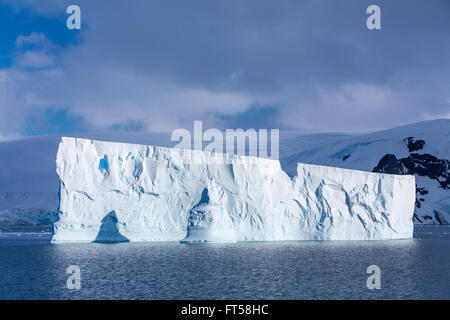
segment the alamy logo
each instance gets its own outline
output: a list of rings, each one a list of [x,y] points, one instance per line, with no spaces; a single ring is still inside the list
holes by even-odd
[[[375,289],[381,289],[381,271],[379,266],[377,265],[371,265],[367,267],[367,274],[371,274],[370,275],[367,280],[366,284],[368,289],[372,290]]]
[[[366,25],[369,30],[377,30],[381,29],[381,10],[379,6],[377,5],[371,5],[367,8],[366,13],[371,15],[366,19]]]
[[[77,5],[71,5],[67,7],[66,12],[66,13],[71,15],[66,19],[66,25],[69,30],[75,30],[73,29],[80,30],[81,28],[81,10],[79,6]]]
[[[176,129],[172,132],[171,141],[177,143],[174,148],[190,149],[199,150],[213,153],[217,155],[224,154],[234,154],[244,156],[258,157],[278,160],[279,156],[279,129],[249,129],[245,130],[241,129],[226,129],[225,132],[215,128],[210,128],[203,132],[203,125],[202,121],[194,121],[194,126],[193,137],[188,129],[180,128]],[[268,153],[270,145],[270,154]]]
[[[69,290],[80,290],[81,288],[81,272],[79,266],[75,265],[71,265],[67,268],[66,273],[70,275],[66,281],[66,285]]]

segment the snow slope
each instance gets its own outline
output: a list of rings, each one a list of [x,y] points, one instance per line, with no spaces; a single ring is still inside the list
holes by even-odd
[[[282,170],[279,161],[259,158],[181,149],[109,142],[63,137],[58,150],[57,171],[61,181],[60,219],[55,225],[53,242],[174,241],[194,242],[199,241],[218,242],[282,240],[362,240],[412,238],[413,227],[412,218],[415,199],[415,180],[413,175],[396,175],[375,173],[298,163],[297,176],[292,179]]]

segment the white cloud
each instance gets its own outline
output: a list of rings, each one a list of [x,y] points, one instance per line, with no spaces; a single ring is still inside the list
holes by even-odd
[[[28,44],[35,45],[39,45],[44,47],[48,47],[53,45],[51,43],[43,33],[38,33],[34,32],[28,35],[20,35],[16,38],[15,43],[16,47],[21,47]]]
[[[19,67],[23,68],[27,67],[36,68],[48,68],[54,66],[55,62],[55,57],[46,53],[42,51],[26,51],[26,52],[17,57],[14,61]]]

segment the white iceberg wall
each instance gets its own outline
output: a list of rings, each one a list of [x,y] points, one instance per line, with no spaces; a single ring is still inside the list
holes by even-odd
[[[298,175],[292,179],[282,170],[278,161],[241,156],[214,154],[200,151],[106,142],[72,138],[62,138],[57,155],[57,172],[61,180],[60,203],[60,219],[55,225],[54,242],[129,241],[233,241],[256,240],[383,239],[410,238],[413,230],[412,219],[415,197],[415,181],[413,176],[404,176],[381,174],[329,167],[302,164],[298,164]]]
[[[415,199],[415,181],[414,176],[405,176],[373,173],[332,167],[303,164],[298,163],[297,175],[294,179],[295,199],[309,225],[314,227],[310,229],[312,234],[316,234],[317,239],[331,240],[376,239],[407,238],[412,237],[413,225],[412,218]]]

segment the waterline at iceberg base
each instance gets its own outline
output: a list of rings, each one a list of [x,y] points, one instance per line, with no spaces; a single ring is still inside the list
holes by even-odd
[[[413,224],[412,219],[415,201],[415,176],[384,174],[298,163],[296,176],[291,178],[282,170],[279,161],[245,156],[217,154],[201,151],[89,140],[63,137],[60,143],[57,156],[57,170],[60,180],[60,192],[59,221],[54,224],[53,242],[114,242],[137,241],[225,242],[246,241],[321,240],[373,240],[411,238],[413,234]]]

